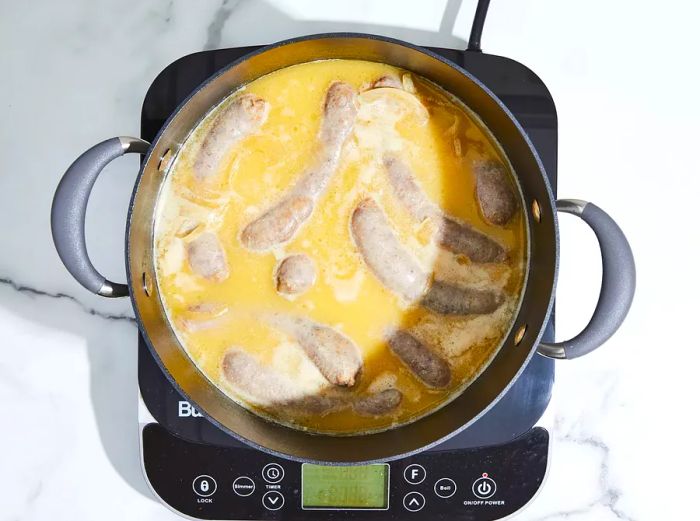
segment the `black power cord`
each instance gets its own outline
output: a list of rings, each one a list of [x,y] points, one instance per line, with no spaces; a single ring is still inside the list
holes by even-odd
[[[481,38],[484,25],[490,1],[491,0],[478,0],[470,35],[467,50],[477,52],[481,52]]]

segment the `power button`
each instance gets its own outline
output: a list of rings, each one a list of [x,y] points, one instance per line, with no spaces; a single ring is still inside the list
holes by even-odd
[[[474,481],[472,487],[472,491],[475,496],[480,499],[487,499],[491,497],[495,494],[497,487],[495,481],[489,477],[487,473],[483,473],[481,477]]]

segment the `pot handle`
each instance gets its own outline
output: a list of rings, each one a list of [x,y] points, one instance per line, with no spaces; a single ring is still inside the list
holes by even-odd
[[[79,156],[66,171],[59,183],[54,196],[51,211],[51,227],[54,243],[60,258],[67,269],[80,284],[93,293],[107,297],[120,297],[129,295],[128,285],[110,281],[100,274],[90,261],[86,246],[85,231],[86,210],[91,191],[97,178],[106,165],[116,158],[128,153],[145,154],[150,147],[149,143],[140,139],[131,137],[115,137],[102,142],[89,149]]]
[[[599,242],[603,268],[601,289],[597,305],[589,322],[579,334],[567,341],[551,343],[541,343],[537,348],[538,353],[547,357],[561,359],[573,359],[587,354],[599,347],[615,333],[624,320],[631,306],[635,291],[636,275],[634,258],[629,244],[623,232],[612,218],[605,212],[594,204],[579,200],[557,200],[557,210],[578,216],[589,225],[594,232]]]

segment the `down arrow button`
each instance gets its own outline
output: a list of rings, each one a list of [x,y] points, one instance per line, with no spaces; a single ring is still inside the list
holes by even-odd
[[[284,497],[279,491],[273,490],[265,493],[262,498],[262,502],[264,507],[269,510],[273,511],[281,509],[284,504]]]

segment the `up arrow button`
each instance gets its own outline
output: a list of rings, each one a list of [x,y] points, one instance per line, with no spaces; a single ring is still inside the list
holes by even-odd
[[[422,509],[425,505],[425,498],[420,492],[412,491],[405,495],[403,499],[403,504],[406,510],[412,512],[416,512]]]

